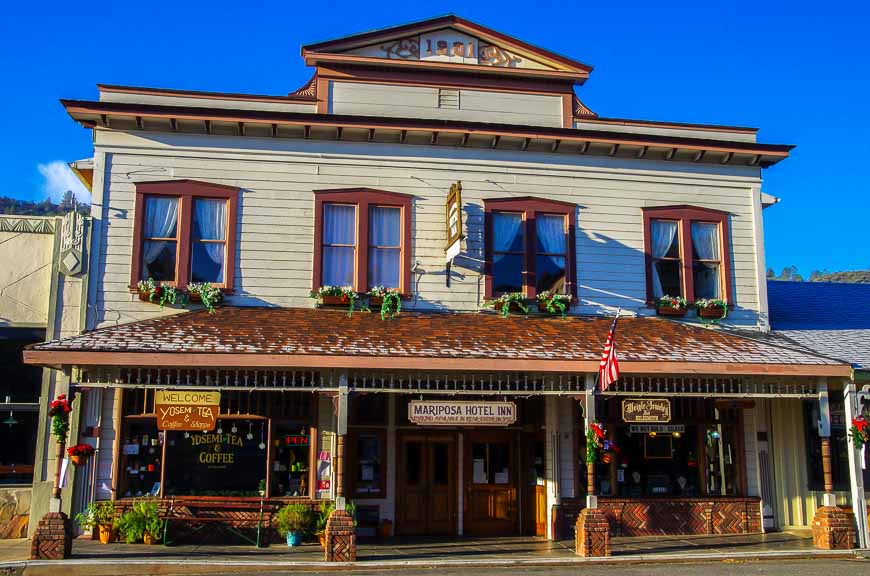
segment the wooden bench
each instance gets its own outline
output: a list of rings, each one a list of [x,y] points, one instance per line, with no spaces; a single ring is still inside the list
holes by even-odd
[[[211,500],[178,497],[167,500],[160,517],[164,521],[163,544],[168,545],[173,543],[169,540],[169,524],[183,524],[195,533],[209,526],[220,525],[226,530],[248,543],[260,547],[263,543],[263,531],[271,526],[271,522],[276,506],[262,498],[256,501],[244,500]],[[256,528],[256,538],[252,539],[240,530],[245,527]]]

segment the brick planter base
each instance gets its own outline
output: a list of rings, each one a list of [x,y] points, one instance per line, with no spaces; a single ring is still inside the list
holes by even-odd
[[[30,559],[57,560],[65,559],[71,555],[72,542],[74,537],[72,523],[63,512],[49,512],[40,521],[32,539]]]
[[[812,523],[813,541],[815,548],[826,550],[839,550],[855,548],[856,533],[853,514],[849,511],[835,506],[822,506],[817,509]]]
[[[602,557],[611,555],[610,536],[610,527],[606,516],[602,510],[597,509],[585,509],[581,511],[577,519],[575,530],[576,555],[586,557]]]
[[[343,510],[335,510],[327,521],[325,532],[325,562],[356,562],[356,541],[355,530],[352,517]]]

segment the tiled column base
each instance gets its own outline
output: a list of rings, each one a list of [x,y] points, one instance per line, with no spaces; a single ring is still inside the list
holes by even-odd
[[[73,537],[72,523],[63,512],[49,512],[40,521],[32,539],[31,552],[31,559],[61,560],[70,557]]]
[[[331,515],[327,523],[325,532],[326,536],[325,557],[325,561],[330,562],[356,562],[356,541],[355,530],[352,517],[343,510],[336,510]]]
[[[606,516],[602,510],[586,508],[578,516],[575,528],[576,555],[586,557],[599,557],[611,555],[610,536],[610,527]]]
[[[815,548],[826,550],[833,550],[854,549],[856,535],[852,513],[836,506],[822,506],[817,509],[812,523],[813,541]]]

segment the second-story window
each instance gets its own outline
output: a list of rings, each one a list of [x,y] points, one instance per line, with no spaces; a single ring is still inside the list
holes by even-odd
[[[397,289],[404,294],[410,294],[410,249],[411,197],[407,195],[364,188],[343,190],[327,190],[315,191],[315,250],[313,288],[324,286],[348,286],[359,292],[364,292],[375,286]]]
[[[563,294],[573,294],[575,290],[574,281],[574,227],[576,206],[568,203],[530,197],[485,200],[486,230],[486,297],[491,298],[506,293],[522,292],[527,298],[533,298],[539,293],[547,291]]]
[[[645,249],[648,263],[647,280],[648,299],[651,303],[665,295],[672,296],[683,296],[690,302],[704,298],[711,299],[723,299],[731,303],[731,295],[728,214],[717,210],[687,206],[669,206],[644,209]]]
[[[224,289],[232,289],[235,236],[235,226],[239,188],[188,180],[136,183],[136,194],[131,289],[140,280],[152,279],[185,288],[189,282],[207,282]]]

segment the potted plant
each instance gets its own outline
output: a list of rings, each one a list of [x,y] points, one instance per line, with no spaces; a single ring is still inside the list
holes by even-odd
[[[537,295],[537,300],[538,310],[550,314],[559,314],[564,318],[572,300],[571,294],[558,294],[551,291],[545,291]]]
[[[79,466],[85,463],[90,456],[94,454],[94,448],[89,444],[81,443],[70,447],[66,450],[70,459],[74,466]]]
[[[321,547],[325,548],[326,544],[326,525],[329,518],[335,509],[335,505],[334,502],[328,502],[321,504],[320,510],[316,517],[315,534],[318,538]]]
[[[157,281],[150,277],[146,280],[140,280],[137,284],[138,296],[141,301],[146,302],[155,302],[155,300],[159,298],[162,292],[162,286],[157,283]]]
[[[522,293],[507,293],[484,303],[484,307],[490,307],[501,312],[502,316],[506,318],[511,312],[518,313],[527,314],[529,310]]]
[[[850,431],[850,436],[852,437],[855,448],[860,449],[870,440],[870,423],[861,415],[859,415],[854,418]]]
[[[667,316],[684,316],[687,311],[687,301],[681,296],[673,296],[665,295],[656,300],[656,310],[658,315]]]
[[[215,314],[215,304],[222,300],[222,293],[220,289],[206,282],[192,283],[188,284],[187,289],[188,296],[191,302],[197,302],[202,303],[204,307],[208,310],[209,314]]]
[[[265,479],[261,479],[258,484],[258,490],[259,494],[261,497],[265,497],[266,491],[266,481]]]
[[[398,315],[401,311],[401,296],[398,290],[393,288],[386,288],[382,286],[376,286],[368,291],[369,307],[380,308],[381,319],[392,318]]]
[[[694,303],[697,313],[700,318],[711,319],[722,319],[726,317],[727,313],[727,302],[722,299],[698,299]]]
[[[320,288],[309,293],[310,298],[318,300],[321,306],[334,306],[332,307],[344,306],[348,306],[348,317],[351,317],[357,306],[357,302],[359,298],[358,294],[350,287],[331,286],[327,285]],[[369,310],[367,306],[360,306],[360,310]]]
[[[303,504],[288,504],[280,509],[276,518],[276,522],[279,533],[285,536],[288,546],[296,546],[300,545],[304,534],[309,531],[312,521],[312,509]]]
[[[97,523],[97,518],[96,503],[91,503],[86,506],[84,510],[75,515],[74,519],[83,532],[90,532],[93,540],[98,538]]]
[[[134,502],[131,509],[123,514],[117,523],[118,530],[127,543],[136,543],[142,541],[147,544],[158,544],[163,527],[163,521],[159,516],[159,507],[156,501],[144,500]]]
[[[114,542],[116,538],[115,515],[116,513],[113,501],[98,501],[93,504],[94,519],[98,530],[99,539],[102,544],[108,544]]]

